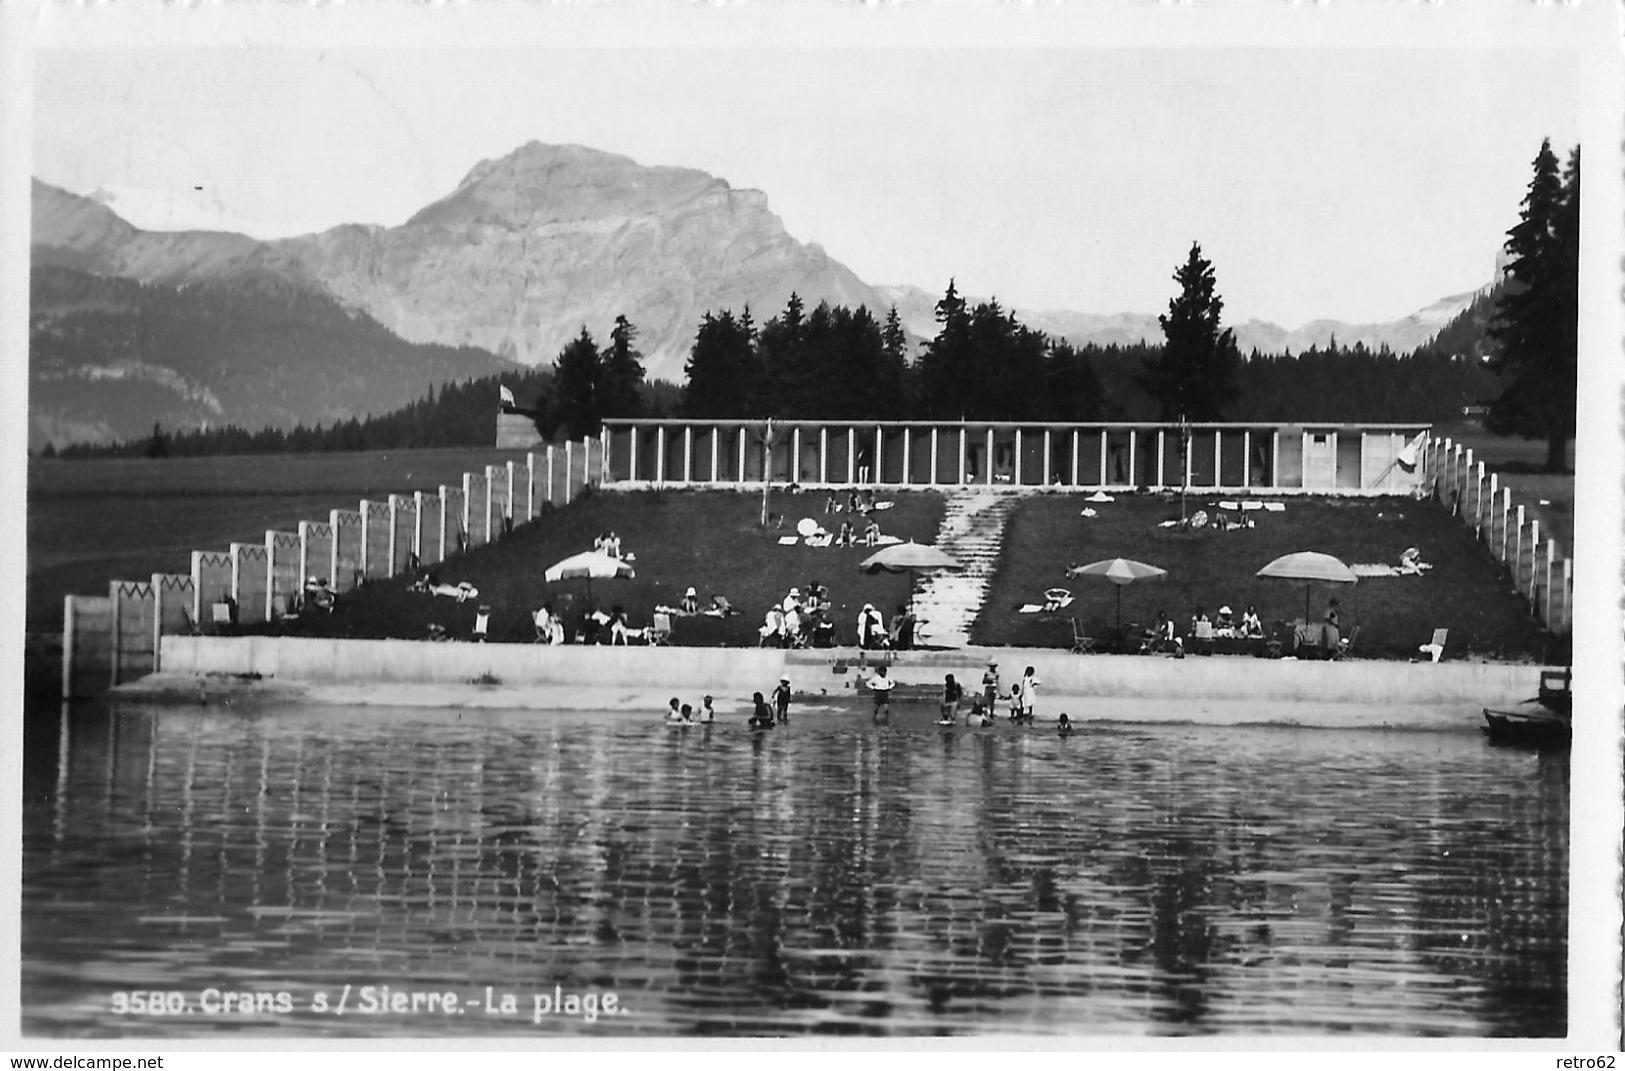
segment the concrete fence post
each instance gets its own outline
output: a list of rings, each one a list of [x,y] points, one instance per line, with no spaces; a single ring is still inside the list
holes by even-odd
[[[1555,543],[1548,538],[1544,544],[1543,559],[1541,565],[1542,577],[1542,588],[1544,599],[1540,616],[1550,630],[1556,632],[1559,628],[1557,617],[1559,603],[1553,587],[1560,578],[1558,574]]]
[[[1498,557],[1504,564],[1509,558],[1511,538],[1510,525],[1512,521],[1512,502],[1510,489],[1502,488],[1501,497],[1497,505],[1497,510],[1500,520],[1500,536],[1498,544]]]
[[[191,558],[192,599],[194,619],[200,627],[213,626],[213,606],[233,599],[232,558],[230,552],[192,551]]]
[[[389,520],[388,575],[395,576],[407,571],[411,558],[419,553],[416,540],[417,526],[417,502],[414,496],[391,494],[389,498]]]
[[[574,474],[574,440],[566,440],[565,444],[563,500],[561,504],[566,505],[572,500],[572,482]],[[663,481],[664,477],[663,468],[657,463],[657,481]],[[663,443],[663,437],[658,441]]]
[[[439,496],[415,491],[418,552],[420,564],[424,565],[437,564],[444,556],[444,542],[443,503]]]

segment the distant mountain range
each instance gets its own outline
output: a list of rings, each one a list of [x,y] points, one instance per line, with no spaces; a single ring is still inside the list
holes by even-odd
[[[781,311],[793,290],[809,308],[820,302],[868,307],[880,318],[893,303],[916,342],[935,336],[934,293],[913,286],[872,287],[818,246],[790,237],[762,194],[692,169],[642,166],[624,157],[578,146],[532,144],[475,166],[455,189],[398,227],[344,225],[316,234],[266,242],[227,231],[141,231],[103,204],[35,180],[33,187],[33,259],[37,273],[50,268],[46,296],[35,286],[32,437],[66,441],[128,434],[127,426],[150,427],[154,398],[169,420],[293,423],[382,410],[385,399],[420,396],[432,381],[491,373],[511,362],[546,366],[584,325],[603,342],[616,315],[624,313],[637,325],[648,377],[679,382],[697,325],[705,312],[750,307],[760,323]],[[1407,351],[1426,341],[1472,300],[1469,294],[1444,299],[1400,321],[1363,326],[1320,320],[1293,331],[1256,320],[1234,326],[1243,351],[1284,352],[1330,341]],[[1078,344],[1160,340],[1157,316],[1015,309],[1022,323]],[[155,302],[179,318],[167,327],[180,339],[188,322],[204,323],[185,369],[133,325]],[[148,403],[122,409],[105,401],[77,413],[75,383],[93,381],[108,398],[119,384],[143,383]],[[98,293],[95,277],[131,280],[148,288]],[[102,318],[89,333],[71,324],[91,313]],[[120,332],[107,318],[125,318],[125,342],[109,344]],[[358,351],[348,332],[363,331],[371,341]],[[301,325],[278,333],[278,314]]]

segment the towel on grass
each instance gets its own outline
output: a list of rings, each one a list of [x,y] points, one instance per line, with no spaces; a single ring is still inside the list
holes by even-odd
[[[883,510],[892,508],[894,504],[892,501],[883,501],[874,503],[871,508],[874,510]]]
[[[779,545],[784,546],[796,545],[800,540],[800,536],[781,536],[777,541]]]
[[[1043,606],[1039,604],[1028,603],[1018,607],[1017,612],[1023,614],[1039,613],[1043,610]]]
[[[1108,495],[1101,491],[1097,490],[1094,494],[1087,496],[1086,501],[1101,503],[1108,502],[1115,502],[1114,496]]]
[[[1094,517],[1098,516],[1098,512],[1092,508],[1086,508],[1079,512],[1082,517]]]
[[[833,539],[833,535],[825,532],[808,537],[805,544],[812,547],[826,547],[830,545]]]
[[[1269,502],[1264,504],[1265,510],[1271,512],[1284,512],[1286,509],[1286,504],[1278,502]]]
[[[1240,507],[1245,511],[1255,511],[1264,508],[1264,503],[1259,500],[1243,500]]]
[[[1233,511],[1238,510],[1242,507],[1239,502],[1222,500],[1218,502],[1218,507],[1223,510],[1229,510]]]

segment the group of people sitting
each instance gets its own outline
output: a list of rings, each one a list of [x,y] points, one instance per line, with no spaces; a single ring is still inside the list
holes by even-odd
[[[1249,604],[1238,622],[1229,604],[1221,606],[1216,617],[1210,618],[1202,607],[1197,607],[1192,616],[1189,628],[1183,636],[1179,634],[1174,623],[1161,608],[1157,613],[1157,622],[1142,634],[1141,653],[1169,653],[1183,658],[1187,640],[1206,643],[1216,639],[1240,639],[1263,640],[1266,634],[1255,605]]]
[[[876,508],[876,500],[873,490],[865,489],[848,489],[844,507],[837,490],[831,490],[827,499],[825,509],[825,514],[836,514],[845,511],[850,513],[869,514]]]
[[[301,609],[323,611],[330,613],[334,610],[338,596],[324,577],[308,576],[301,595]]]
[[[881,539],[882,533],[878,522],[872,517],[866,521],[860,535],[850,520],[843,519],[832,540],[834,546],[841,547],[855,546],[861,543],[868,546],[876,546]]]
[[[594,551],[618,559],[630,559],[634,556],[623,552],[620,538],[616,532],[612,530],[606,533],[601,533],[594,539]]]
[[[793,648],[833,646],[835,626],[829,615],[829,593],[826,587],[814,579],[808,584],[805,593],[799,587],[792,587],[782,601],[772,604],[764,616],[764,622],[759,631],[760,639],[759,646]]]

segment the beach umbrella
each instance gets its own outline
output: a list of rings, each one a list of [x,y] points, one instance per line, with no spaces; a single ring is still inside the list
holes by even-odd
[[[631,565],[623,560],[597,551],[587,551],[568,557],[548,568],[544,574],[545,580],[550,583],[566,579],[586,578],[588,597],[591,601],[591,580],[596,579],[633,578],[635,573]]]
[[[859,570],[872,574],[883,571],[892,572],[908,572],[910,576],[910,598],[912,602],[915,571],[922,569],[963,569],[962,563],[932,545],[922,545],[909,541],[889,546],[872,555],[859,564]]]
[[[1357,583],[1358,578],[1342,561],[1333,556],[1317,552],[1303,551],[1281,556],[1260,569],[1256,575],[1267,577],[1305,582],[1305,623],[1309,621],[1311,585],[1315,583],[1346,584]]]
[[[1163,579],[1167,574],[1165,569],[1128,559],[1112,558],[1067,570],[1070,576],[1087,576],[1104,578],[1113,584],[1117,591],[1116,626],[1121,629],[1121,601],[1122,587],[1134,581]]]

